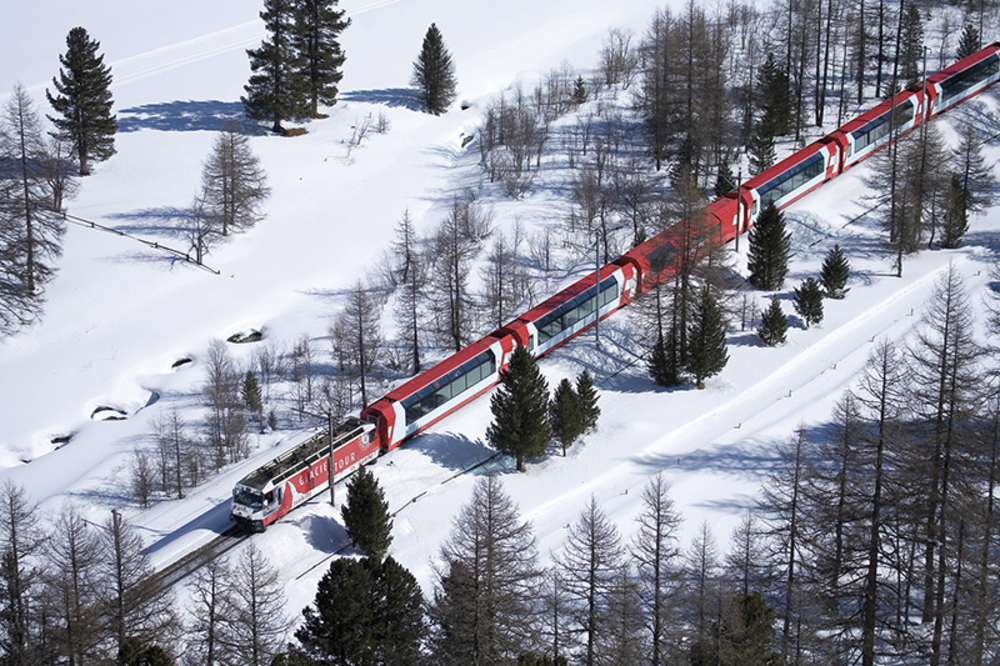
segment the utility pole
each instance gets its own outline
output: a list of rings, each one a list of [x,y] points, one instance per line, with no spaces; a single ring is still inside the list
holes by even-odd
[[[599,231],[595,231],[595,285],[596,289],[595,300],[595,348],[599,350],[600,348],[599,326],[600,318],[600,244],[601,237]]]
[[[329,478],[330,500],[331,506],[335,506],[335,489],[334,476],[335,470],[334,466],[333,425],[333,417],[332,410],[327,410],[328,427],[329,459],[329,467],[328,474]]]
[[[742,201],[742,167],[740,167],[738,171],[737,200],[737,224],[735,244],[735,250],[737,254],[739,251],[739,241],[743,226]]]

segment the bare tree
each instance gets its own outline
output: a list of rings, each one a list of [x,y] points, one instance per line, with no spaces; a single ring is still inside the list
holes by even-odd
[[[193,574],[189,586],[191,596],[190,619],[186,651],[189,656],[188,663],[192,666],[212,666],[229,663],[224,646],[232,640],[228,636],[234,621],[231,572],[228,560],[216,558],[211,560]]]
[[[4,663],[19,666],[41,663],[43,656],[38,649],[38,614],[35,602],[39,595],[39,571],[36,559],[43,544],[43,535],[38,525],[37,508],[23,488],[8,479],[3,483],[0,500],[0,545],[2,561],[2,572],[0,576],[0,656]]]
[[[47,167],[53,163],[43,135],[41,123],[26,90],[18,84],[14,89],[0,119],[0,154],[5,162],[6,177],[0,179],[0,331],[9,332],[38,319],[44,297],[44,286],[55,277],[56,270],[54,262],[61,254],[65,225],[56,209],[52,184],[47,177]]]
[[[359,280],[350,291],[345,309],[339,316],[336,325],[330,326],[330,336],[335,356],[346,359],[345,370],[352,381],[359,385],[362,409],[368,405],[368,375],[372,373],[384,352],[384,340],[380,325],[382,301]]]
[[[232,634],[226,638],[224,648],[247,666],[267,666],[280,650],[290,627],[290,621],[284,611],[285,600],[278,572],[256,546],[251,544],[241,552],[233,568],[232,584],[233,600],[233,613]]]
[[[202,179],[202,189],[204,202],[220,221],[220,232],[224,237],[231,231],[239,231],[252,227],[264,217],[261,207],[270,192],[266,184],[266,176],[250,146],[249,139],[235,121],[230,120],[216,139],[211,153],[203,166]]]
[[[499,476],[489,475],[477,480],[470,503],[463,507],[455,521],[450,538],[442,547],[436,578],[436,589],[429,613],[435,628],[433,642],[436,663],[453,664],[475,663],[496,664],[511,662],[534,645],[531,627],[540,575],[531,524],[521,521],[517,508],[503,490]]]
[[[209,422],[209,440],[215,452],[215,466],[220,467],[227,463],[243,459],[249,452],[249,443],[246,433],[246,425],[239,394],[239,374],[234,361],[229,353],[225,343],[219,340],[214,340],[210,343],[206,356],[206,364],[207,378],[202,390],[203,399],[211,411]]]
[[[596,497],[592,497],[577,522],[571,525],[564,550],[555,557],[562,573],[566,591],[574,602],[575,609],[572,613],[577,630],[585,639],[578,656],[580,662],[589,666],[599,663],[599,633],[603,619],[608,615],[612,594],[619,579],[624,555],[617,529],[608,519],[597,503]]]

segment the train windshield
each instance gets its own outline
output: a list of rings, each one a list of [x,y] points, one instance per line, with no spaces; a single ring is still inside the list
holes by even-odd
[[[263,508],[263,497],[261,493],[238,485],[234,490],[233,497],[233,501],[237,504],[243,505],[255,509],[259,509]]]

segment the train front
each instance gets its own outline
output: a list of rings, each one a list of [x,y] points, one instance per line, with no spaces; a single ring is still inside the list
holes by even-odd
[[[261,489],[255,488],[239,483],[234,487],[231,508],[231,518],[243,529],[250,532],[259,532],[264,530],[265,497]]]

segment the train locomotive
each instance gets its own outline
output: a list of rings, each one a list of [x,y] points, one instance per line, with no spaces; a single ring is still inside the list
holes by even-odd
[[[259,531],[298,505],[329,487],[332,466],[334,482],[351,474],[359,466],[389,451],[491,389],[499,380],[516,345],[525,346],[536,358],[552,351],[675,274],[682,251],[723,244],[748,231],[769,200],[782,209],[922,123],[988,88],[1000,78],[1000,43],[994,43],[885,100],[704,207],[697,225],[681,221],[651,238],[498,329],[414,377],[353,416],[252,472],[237,484],[233,493],[231,516],[240,526]]]

